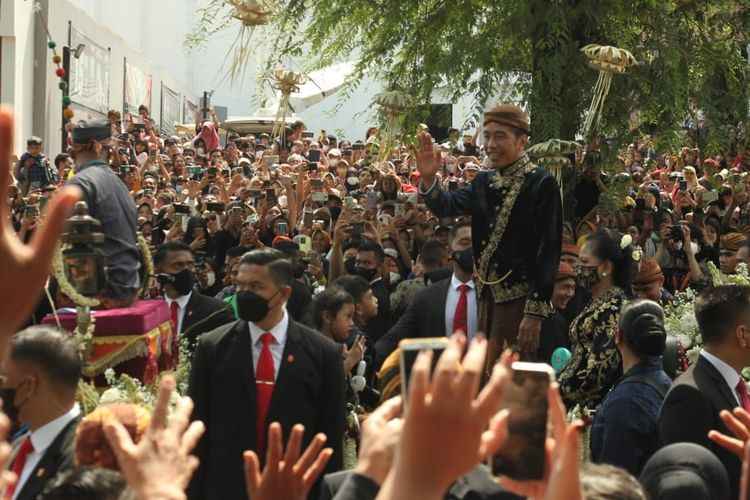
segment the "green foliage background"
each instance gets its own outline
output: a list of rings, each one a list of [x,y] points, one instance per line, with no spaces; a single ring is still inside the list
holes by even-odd
[[[729,140],[726,125],[745,121],[748,113],[748,82],[747,35],[750,31],[750,0],[381,0],[285,0],[281,14],[275,17],[268,68],[287,65],[292,59],[309,71],[335,62],[359,58],[354,78],[342,92],[342,102],[368,73],[385,81],[387,87],[413,94],[416,103],[429,103],[433,88],[447,86],[454,101],[467,94],[473,96],[476,119],[497,85],[508,72],[529,74],[533,77],[521,89],[531,115],[533,143],[553,138],[573,139],[589,103],[597,72],[588,67],[580,48],[590,42],[629,49],[640,63],[623,75],[615,75],[605,110],[605,133],[617,144],[623,144],[635,135],[652,134],[655,146],[681,146],[680,130],[689,111],[690,98],[694,98],[706,113],[708,134],[701,145],[709,153],[722,150]],[[639,111],[641,128],[631,131],[630,118],[633,110]],[[210,34],[213,28],[204,26],[195,32]],[[217,9],[224,1],[211,0]],[[199,38],[188,42],[199,45]]]

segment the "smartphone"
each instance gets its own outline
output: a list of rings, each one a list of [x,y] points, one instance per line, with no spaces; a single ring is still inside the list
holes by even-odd
[[[254,199],[257,199],[262,197],[262,194],[260,190],[258,189],[250,189],[248,192],[250,197]]]
[[[308,161],[310,162],[314,162],[316,163],[320,161],[321,154],[320,150],[310,150],[308,153]]]
[[[344,209],[348,211],[352,209],[354,207],[355,203],[354,198],[351,196],[346,196],[344,200]]]
[[[713,202],[718,201],[718,192],[714,191],[706,191],[701,194],[702,205],[705,209],[709,204]]]
[[[278,203],[278,201],[276,193],[274,189],[272,188],[267,188],[265,194],[266,199],[269,203],[274,204],[274,205]]]
[[[216,167],[209,167],[207,170],[208,177],[211,178],[215,178],[218,172],[218,168]]]
[[[134,167],[130,165],[124,165],[119,167],[119,172],[121,175],[125,175],[133,172],[134,171]]]
[[[176,214],[184,214],[189,215],[190,213],[190,209],[189,205],[185,204],[174,203],[173,206]]]
[[[682,191],[687,191],[687,182],[686,180],[682,180],[680,181],[679,182],[679,190]]]
[[[308,228],[312,228],[313,220],[313,212],[311,211],[305,211],[303,215],[303,223],[304,227]]]
[[[551,366],[543,363],[513,362],[512,367],[513,371],[511,383],[506,387],[503,395],[502,408],[509,410],[508,437],[500,452],[489,459],[489,467],[492,475],[496,477],[503,475],[520,481],[534,481],[544,479],[546,457],[545,448],[548,424],[548,389],[554,377],[554,371]]]
[[[267,167],[269,167],[274,164],[278,164],[279,162],[279,156],[277,155],[270,155],[264,157],[264,161]]]
[[[318,167],[318,163],[316,162],[310,162],[309,164],[308,162],[307,168],[308,172],[317,172]]]
[[[322,191],[316,191],[311,194],[311,198],[313,202],[320,203],[324,203],[328,201],[328,195],[326,192]]]
[[[646,208],[645,199],[643,198],[636,198],[635,202],[636,204],[636,208],[639,209],[644,209]]]
[[[388,214],[382,214],[378,216],[378,222],[380,226],[386,226],[390,224],[391,218]]]
[[[312,245],[311,238],[305,235],[300,235],[300,236],[298,241],[300,253],[301,252],[306,254],[311,251],[312,247]]]
[[[206,207],[209,211],[214,212],[222,212],[226,209],[224,203],[214,202],[210,203],[207,203]]]
[[[352,227],[350,234],[352,237],[360,237],[363,235],[364,231],[364,223],[361,221],[357,222],[352,222],[351,225],[351,229]]]
[[[394,217],[404,217],[405,213],[405,208],[403,203],[397,203],[395,204],[394,205]]]
[[[187,169],[188,174],[195,180],[198,180],[202,173],[202,168],[199,166],[188,166]]]
[[[408,397],[410,376],[417,356],[420,351],[425,351],[429,350],[433,352],[431,371],[434,369],[441,355],[449,345],[449,341],[447,337],[437,337],[435,338],[403,339],[399,342],[400,356],[400,368],[402,399],[405,407],[406,406]]]
[[[653,212],[653,225],[654,231],[657,231],[657,235],[661,227],[664,223],[664,213],[663,209],[658,209]]]
[[[321,188],[322,186],[322,179],[311,179],[311,187],[314,188]]]
[[[284,236],[288,235],[288,224],[285,222],[280,222],[278,225],[278,234]]]
[[[377,206],[377,196],[375,191],[371,191],[367,194],[366,205],[366,209],[370,211],[376,210]]]
[[[156,158],[158,152],[157,149],[153,148],[151,149],[149,149],[149,156],[152,160]]]
[[[453,179],[449,181],[448,186],[449,191],[456,191],[458,188],[458,181],[454,179]]]
[[[301,137],[304,138],[312,139],[314,136],[314,132],[310,131],[303,131]]]
[[[353,143],[351,147],[352,151],[360,151],[364,150],[364,144],[362,143]]]
[[[743,226],[749,226],[750,224],[750,212],[743,212],[740,216],[740,225]]]
[[[351,149],[348,149],[341,151],[341,154],[342,158],[351,158],[352,156],[352,151]]]
[[[46,196],[40,196],[39,201],[39,211],[42,212],[44,211],[50,197]]]

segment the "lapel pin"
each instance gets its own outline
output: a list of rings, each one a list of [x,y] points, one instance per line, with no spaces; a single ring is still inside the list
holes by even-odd
[[[38,478],[42,477],[45,473],[46,472],[44,468],[40,468],[37,470],[36,477]]]
[[[290,354],[287,357],[287,362],[291,363],[292,362],[294,361],[294,355]]]
[[[192,316],[193,312],[194,311],[190,310],[187,312],[188,316]]]

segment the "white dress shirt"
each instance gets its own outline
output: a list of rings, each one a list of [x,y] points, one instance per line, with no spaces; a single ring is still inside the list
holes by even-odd
[[[182,332],[182,328],[183,320],[185,314],[185,310],[193,292],[192,291],[185,295],[181,296],[176,299],[171,299],[165,296],[165,300],[170,308],[170,315],[171,313],[171,304],[175,301],[178,305],[178,309],[177,314],[178,318],[177,327],[177,332],[180,333]]]
[[[282,319],[273,327],[268,331],[263,330],[253,323],[248,322],[252,345],[252,352],[254,373],[256,373],[260,354],[263,347],[261,336],[265,333],[271,333],[274,339],[269,346],[273,358],[274,366],[274,381],[277,379],[282,359],[284,347],[287,337],[287,331],[289,320],[286,309],[284,307]]]
[[[730,366],[722,360],[703,349],[699,353],[716,368],[729,386],[740,408],[742,404],[737,388],[740,379],[740,375]]]
[[[33,451],[27,455],[25,464],[20,474],[14,493],[13,499],[16,499],[32,472],[36,467],[49,447],[65,427],[81,413],[80,407],[76,403],[67,413],[51,421],[29,434],[31,442],[33,446]]]
[[[467,291],[467,340],[471,340],[475,336],[478,329],[478,312],[476,292],[473,280],[470,280],[465,283],[461,282],[453,273],[446,298],[445,313],[446,334],[449,336],[453,333],[453,321],[460,296],[460,292],[459,288],[463,283],[470,287]]]

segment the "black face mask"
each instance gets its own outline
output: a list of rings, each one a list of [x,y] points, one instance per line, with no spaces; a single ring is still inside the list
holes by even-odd
[[[354,274],[360,276],[369,282],[371,282],[376,276],[378,269],[376,268],[369,269],[361,268],[355,268]]]
[[[17,420],[20,409],[28,400],[28,398],[19,405],[17,407],[14,403],[17,391],[28,380],[24,380],[15,388],[3,387],[0,391],[0,398],[2,401],[2,408],[4,412],[12,422]]]
[[[264,298],[252,291],[238,291],[236,294],[238,315],[240,319],[253,323],[257,323],[263,320],[267,315],[270,309],[268,304],[269,300]]]
[[[597,266],[588,266],[582,265],[575,268],[573,275],[577,285],[586,290],[589,290],[600,281]]]
[[[462,251],[455,251],[451,253],[451,258],[460,268],[462,270],[467,273],[472,273],[474,268],[474,252],[472,247],[471,247]]]
[[[192,290],[195,284],[195,277],[193,272],[190,269],[186,268],[181,271],[172,275],[172,285],[178,293],[182,296],[189,294]]]
[[[350,257],[346,259],[345,258],[344,265],[345,269],[348,274],[355,274],[356,270],[356,257]]]

